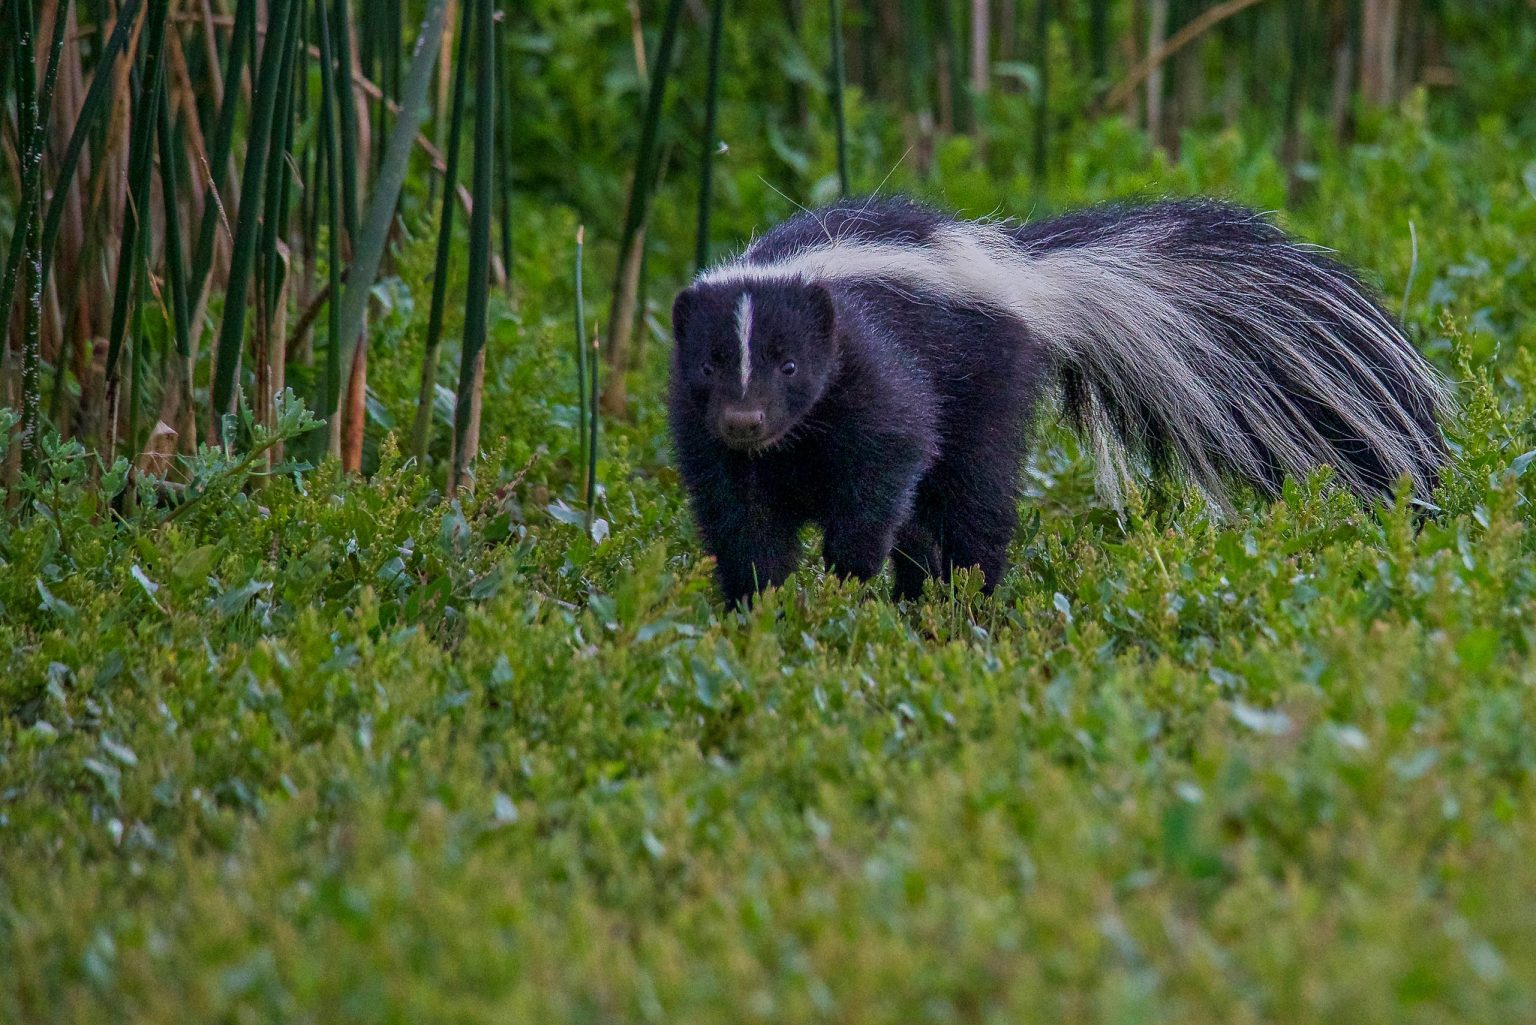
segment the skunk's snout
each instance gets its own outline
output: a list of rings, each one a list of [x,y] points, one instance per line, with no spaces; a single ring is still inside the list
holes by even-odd
[[[727,408],[720,413],[719,429],[722,439],[733,448],[747,449],[757,446],[766,436],[766,419],[764,411],[760,408]]]

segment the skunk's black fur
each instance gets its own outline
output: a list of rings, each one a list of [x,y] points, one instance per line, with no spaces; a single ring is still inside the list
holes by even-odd
[[[821,526],[826,560],[835,571],[869,579],[892,559],[898,596],[917,596],[926,577],[979,566],[989,589],[1001,579],[1015,525],[1017,480],[1039,399],[1058,387],[1065,411],[1099,451],[1101,480],[1113,496],[1133,460],[1185,474],[1224,508],[1231,480],[1274,495],[1286,475],[1329,463],[1342,483],[1361,496],[1382,496],[1405,474],[1425,500],[1447,455],[1435,418],[1450,407],[1443,383],[1351,272],[1247,210],[1205,200],[1094,208],[1029,226],[958,221],[902,199],[846,201],[787,221],[754,242],[739,259],[705,272],[675,301],[670,417],[678,462],[705,545],[717,560],[721,588],[732,602],[784,580],[796,565],[802,526]]]

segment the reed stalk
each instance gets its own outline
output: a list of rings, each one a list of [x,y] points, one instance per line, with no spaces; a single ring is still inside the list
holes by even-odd
[[[226,286],[225,302],[215,357],[211,397],[212,436],[227,445],[230,440],[223,435],[223,417],[232,411],[245,330],[247,294],[261,228],[262,186],[279,93],[279,77],[287,63],[285,48],[289,35],[289,28],[298,0],[271,0],[266,41],[261,56],[241,187],[241,198]]]
[[[598,402],[599,396],[599,375],[600,361],[599,342],[600,332],[594,331],[592,342],[592,351],[588,362],[589,382],[588,396],[589,421],[588,426],[586,491],[585,500],[585,520],[587,529],[590,535],[594,509],[597,475],[599,416]]]
[[[488,321],[490,274],[491,224],[494,200],[493,159],[495,152],[496,108],[495,41],[492,0],[472,0],[476,8],[473,27],[476,52],[475,130],[471,192],[475,196],[470,221],[467,290],[459,382],[455,408],[454,445],[450,477],[450,491],[457,491],[466,481],[471,463],[477,454]]]
[[[349,374],[345,400],[330,421],[330,451],[340,457],[342,419],[352,411],[361,410],[365,379],[354,363],[360,363],[367,344],[361,333],[369,296],[376,281],[416,135],[428,112],[428,92],[445,20],[446,0],[428,0],[401,98],[401,109],[389,138],[354,248],[341,301],[339,329],[341,364]]]
[[[576,234],[574,275],[575,279],[575,350],[576,388],[579,404],[577,431],[579,442],[579,466],[587,473],[588,457],[587,425],[589,413],[588,372],[586,356],[586,343],[583,274],[584,226],[579,226]],[[583,494],[588,490],[583,481]]]
[[[629,353],[642,252],[636,241],[647,218],[657,176],[659,130],[683,0],[669,0],[656,53],[650,68],[650,83],[637,154],[618,251],[621,255],[616,268],[610,313],[608,358],[613,368],[603,399],[605,407],[612,413],[622,413],[627,404],[624,373]]]
[[[137,325],[138,270],[141,236],[147,236],[153,145],[156,133],[159,92],[163,83],[160,57],[164,40],[166,0],[152,0],[146,12],[146,35],[142,67],[133,99],[130,155],[111,322],[109,329],[105,374],[106,399],[104,408],[109,421],[109,452],[115,451],[117,434],[117,402],[118,374],[126,335],[131,322]],[[132,344],[137,345],[137,333],[135,329]]]
[[[172,122],[168,93],[163,89],[159,96],[158,130],[164,235],[165,276],[169,285],[171,305],[170,312],[176,357],[171,385],[176,391],[177,424],[179,432],[196,420],[190,414],[193,402],[192,387],[190,301],[182,248],[177,167],[179,155]]]
[[[720,68],[720,56],[724,16],[727,0],[715,0],[711,6],[704,121],[701,138],[699,180],[699,201],[696,236],[695,269],[702,271],[708,263],[710,244],[709,237],[713,190],[713,164],[716,148],[716,129]],[[584,351],[584,345],[578,343],[578,351]]]
[[[1043,193],[1046,187],[1049,167],[1050,117],[1050,0],[1036,0],[1034,32],[1038,57],[1038,86],[1035,115],[1033,165],[1034,187],[1037,193]]]
[[[320,400],[317,405],[321,417],[329,422],[336,417],[341,386],[339,302],[343,256],[341,224],[342,204],[336,62],[329,13],[322,0],[316,6],[317,34],[321,57],[321,87],[320,142],[325,171],[324,182],[328,242],[326,299],[327,321],[327,339],[325,368],[321,377]]]
[[[425,463],[429,438],[452,249],[462,123],[469,63],[470,19],[478,0],[465,0],[460,8],[457,55],[453,72],[448,134],[445,146],[445,170],[431,300],[415,417],[413,425],[410,450],[419,463]]]
[[[832,47],[831,100],[833,108],[836,138],[838,178],[841,196],[847,196],[850,190],[849,178],[844,97],[846,77],[844,54],[843,23],[841,0],[829,0],[830,31]]]

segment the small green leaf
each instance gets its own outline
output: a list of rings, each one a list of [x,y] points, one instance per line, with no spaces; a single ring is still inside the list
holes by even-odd
[[[256,595],[271,588],[272,583],[258,580],[252,580],[219,596],[214,602],[214,608],[222,617],[229,617],[242,611]]]
[[[551,517],[562,523],[575,526],[580,526],[584,523],[585,515],[583,511],[572,507],[559,500],[547,506],[547,510]]]
[[[40,609],[68,622],[73,622],[77,614],[75,608],[67,602],[55,596],[49,589],[41,578],[36,578],[36,586],[41,599]]]
[[[143,569],[136,563],[131,566],[130,573],[133,578],[150,598],[154,601],[160,585],[149,578]]]
[[[172,574],[176,581],[183,586],[200,582],[206,578],[212,569],[218,553],[217,545],[208,544],[197,547],[187,552],[179,558],[172,568]]]
[[[1057,591],[1053,596],[1053,605],[1061,614],[1069,624],[1073,622],[1071,603],[1067,596]]]
[[[1291,727],[1291,719],[1281,710],[1265,710],[1254,707],[1240,701],[1234,701],[1231,706],[1233,717],[1243,726],[1257,733],[1274,736],[1284,735]]]

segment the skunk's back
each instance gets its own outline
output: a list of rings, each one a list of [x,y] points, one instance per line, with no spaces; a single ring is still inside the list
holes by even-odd
[[[1418,499],[1427,500],[1448,454],[1436,420],[1452,408],[1444,381],[1412,346],[1402,329],[1353,273],[1320,249],[1298,242],[1254,212],[1208,199],[1095,207],[1027,225],[956,221],[901,198],[847,201],[793,218],[756,240],[738,260],[705,273],[704,280],[771,278],[887,284],[932,303],[956,304],[1014,317],[1046,345],[1060,381],[1067,413],[1099,450],[1101,479],[1112,492],[1135,456],[1187,475],[1222,504],[1234,478],[1276,494],[1285,475],[1331,464],[1342,483],[1361,496],[1382,495],[1406,474]]]

